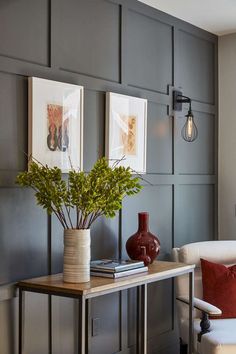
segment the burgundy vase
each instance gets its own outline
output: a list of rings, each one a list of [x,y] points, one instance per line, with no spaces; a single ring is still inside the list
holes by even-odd
[[[144,261],[145,265],[151,264],[155,259],[159,253],[160,249],[160,242],[156,236],[152,234],[149,230],[149,213],[145,212],[139,212],[138,215],[139,226],[138,227],[138,231],[127,240],[126,245],[126,249],[128,254],[131,259],[136,260],[140,260]]]

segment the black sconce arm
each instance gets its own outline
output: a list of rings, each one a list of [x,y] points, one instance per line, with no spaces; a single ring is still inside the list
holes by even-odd
[[[173,107],[174,111],[181,111],[182,109],[182,104],[185,103],[189,103],[189,111],[191,111],[191,105],[192,101],[189,97],[182,95],[181,91],[173,91]]]
[[[180,102],[185,103],[191,103],[191,99],[189,97],[182,95],[178,94],[176,98],[176,101],[180,103]]]

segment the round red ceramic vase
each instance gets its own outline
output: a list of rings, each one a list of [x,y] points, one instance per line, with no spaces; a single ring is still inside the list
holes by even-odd
[[[136,260],[140,260],[144,261],[145,265],[147,265],[153,262],[159,253],[160,249],[160,243],[158,238],[149,231],[149,214],[146,212],[138,213],[138,220],[139,222],[138,231],[127,240],[126,245],[126,249],[128,254],[131,259]]]

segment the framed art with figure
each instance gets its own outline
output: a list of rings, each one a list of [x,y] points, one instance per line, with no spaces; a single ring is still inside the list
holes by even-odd
[[[106,155],[109,160],[109,165],[111,166],[118,161],[121,166],[130,167],[133,171],[133,173],[139,173],[143,174],[146,173],[146,145],[147,123],[147,100],[145,99],[108,92],[106,98]]]
[[[81,86],[54,81],[33,77],[29,77],[29,143],[28,149],[29,156],[43,164],[52,167],[59,167],[63,173],[69,172],[72,168],[78,170],[82,170],[83,166],[83,93],[83,87]]]

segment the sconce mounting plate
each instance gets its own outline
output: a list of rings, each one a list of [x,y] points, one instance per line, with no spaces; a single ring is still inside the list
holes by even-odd
[[[178,102],[177,99],[178,96],[182,96],[182,92],[177,90],[174,90],[173,93],[173,110],[176,111],[182,111],[182,102]]]

